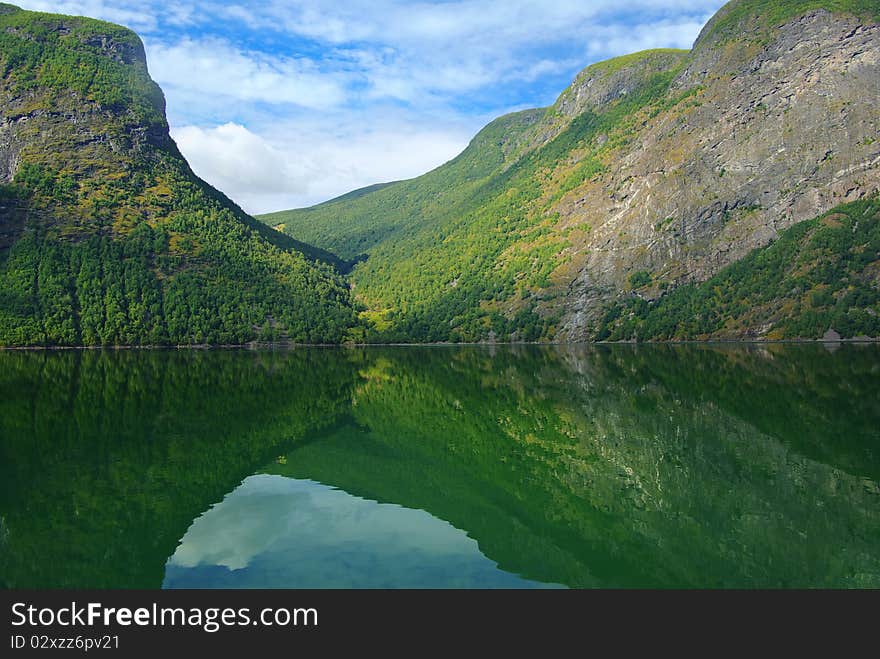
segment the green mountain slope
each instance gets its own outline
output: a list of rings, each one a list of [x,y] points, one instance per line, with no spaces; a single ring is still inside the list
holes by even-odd
[[[334,267],[336,257],[270,230],[195,176],[169,136],[161,90],[149,79],[141,40],[127,29],[90,19],[35,13],[4,5],[0,9],[0,295],[0,345],[56,345],[237,343],[260,339],[285,339],[293,341],[339,341],[354,319],[347,286]]]
[[[634,296],[651,303],[683,286],[705,282],[730,265],[774,242],[789,228],[851,202],[873,198],[880,189],[880,3],[864,1],[737,0],[726,5],[706,27],[691,51],[648,51],[593,65],[581,73],[550,109],[531,111],[515,129],[492,123],[459,158],[415,180],[394,183],[315,207],[258,218],[297,238],[361,261],[350,273],[356,296],[368,308],[366,340],[432,341],[587,340],[598,338],[608,311],[627,305]],[[725,337],[768,336],[772,326],[731,323],[711,334]],[[804,337],[816,338],[828,330],[810,322],[800,325]],[[695,338],[702,334],[683,324],[675,334]],[[476,160],[469,179],[463,162]],[[505,143],[494,135],[499,129],[508,137]],[[844,268],[851,256],[838,254]],[[860,333],[873,325],[852,325]]]
[[[746,23],[750,27],[748,38],[762,38],[771,33],[774,27],[812,11],[823,10],[841,14],[851,14],[867,21],[880,19],[880,4],[875,0],[737,0],[724,6],[704,29],[704,38],[739,39],[744,35],[741,28]]]
[[[411,180],[373,186],[352,192],[311,208],[267,214],[257,217],[260,221],[283,230],[288,234],[322,247],[350,260],[355,260],[369,252],[378,244],[405,234],[426,223],[433,226],[456,213],[459,206],[494,174],[503,169],[516,149],[518,138],[543,115],[541,110],[530,110],[501,117],[490,124],[477,135],[462,154],[427,175]]]

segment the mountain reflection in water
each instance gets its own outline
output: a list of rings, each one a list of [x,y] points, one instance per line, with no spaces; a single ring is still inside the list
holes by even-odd
[[[433,347],[256,351],[0,352],[0,581],[4,587],[154,588],[183,586],[376,587],[525,587],[556,584],[572,587],[880,587],[880,348],[847,344],[832,353],[819,346],[693,346],[499,347]]]

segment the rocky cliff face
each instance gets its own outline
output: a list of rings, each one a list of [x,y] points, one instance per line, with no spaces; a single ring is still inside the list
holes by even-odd
[[[781,230],[844,203],[876,194],[880,186],[880,26],[849,16],[836,16],[822,9],[809,12],[775,29],[772,39],[724,39],[708,26],[670,88],[670,94],[691,93],[690,100],[647,120],[634,141],[607,157],[609,171],[563,198],[557,206],[563,228],[589,222],[592,230],[568,249],[577,265],[564,306],[563,336],[570,339],[589,339],[605,301],[630,288],[627,280],[635,272],[648,272],[654,284],[641,293],[650,298],[660,295],[660,284],[673,287],[688,281],[703,281],[717,271],[776,238]],[[737,32],[748,34],[745,24]]]
[[[13,184],[22,165],[41,168],[70,177],[82,187],[100,183],[100,179],[128,177],[147,162],[154,164],[164,157],[184,161],[170,136],[165,114],[165,99],[160,89],[149,77],[143,45],[137,35],[119,26],[83,18],[32,13],[4,4],[3,24],[0,28],[0,58],[5,73],[0,81],[0,184]],[[91,229],[100,230],[99,222],[92,222]]]
[[[660,49],[641,52],[592,65],[580,72],[572,83],[560,96],[555,104],[547,109],[542,120],[530,133],[524,141],[527,151],[538,149],[560,135],[578,117],[588,113],[600,114],[608,110],[631,94],[650,84],[654,78],[677,68],[688,58],[688,51],[667,49]],[[598,136],[598,141],[608,140],[605,134]]]

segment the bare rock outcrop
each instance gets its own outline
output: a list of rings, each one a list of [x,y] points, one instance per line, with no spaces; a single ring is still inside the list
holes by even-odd
[[[643,270],[664,287],[703,280],[754,249],[768,244],[784,229],[839,205],[880,192],[880,25],[818,9],[774,28],[772,38],[723,38],[708,24],[669,91],[689,98],[647,121],[630,144],[612,154],[606,173],[562,198],[556,206],[564,226],[590,225],[590,233],[571,247],[573,275],[565,303],[562,336],[570,340],[589,339],[605,302],[628,290],[628,277]],[[597,95],[591,91],[591,77],[584,72],[556,106],[560,114],[587,110],[625,87],[621,73]],[[631,65],[646,76],[659,62],[651,57]],[[658,286],[645,294],[660,295]],[[640,75],[629,73],[629,80],[638,80]]]

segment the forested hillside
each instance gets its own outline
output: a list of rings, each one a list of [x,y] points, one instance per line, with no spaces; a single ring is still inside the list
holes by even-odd
[[[425,176],[416,179],[365,188],[308,209],[278,212],[260,216],[262,222],[313,244],[318,244],[346,259],[355,260],[363,257],[379,244],[405,236],[424,223],[435,225],[465,210],[469,198],[514,158],[524,133],[542,117],[543,110],[529,110],[500,117],[483,129],[459,156]]]
[[[335,267],[339,262],[326,252],[308,247],[259,224],[221,194],[195,176],[169,136],[162,91],[149,79],[141,39],[125,28],[89,19],[34,13],[0,5],[0,298],[0,345],[106,345],[240,343],[259,339],[338,343],[354,320],[347,286]]]

